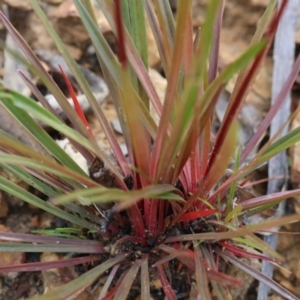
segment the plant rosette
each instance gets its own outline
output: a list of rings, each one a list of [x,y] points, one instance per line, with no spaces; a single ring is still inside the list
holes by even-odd
[[[238,147],[238,116],[253,82],[268,52],[287,1],[283,1],[279,12],[274,12],[276,1],[270,1],[248,50],[218,73],[218,57],[224,1],[208,1],[204,24],[194,37],[192,23],[192,0],[179,1],[175,20],[168,1],[113,0],[98,0],[97,2],[118,40],[118,58],[112,51],[98,27],[92,1],[73,1],[95,48],[99,62],[117,112],[128,154],[125,156],[88,82],[62,42],[36,0],[30,0],[32,7],[40,18],[69,67],[78,86],[88,101],[104,132],[111,147],[112,155],[105,152],[96,141],[80,106],[72,85],[62,67],[61,71],[75,105],[71,105],[25,41],[1,12],[0,18],[27,59],[8,49],[40,79],[59,104],[71,125],[67,125],[51,107],[32,81],[21,70],[19,74],[42,105],[15,91],[3,89],[0,94],[1,103],[23,129],[32,136],[42,151],[37,151],[35,146],[25,144],[13,135],[0,130],[0,166],[49,197],[46,201],[26,191],[4,177],[0,177],[0,189],[66,221],[69,227],[45,230],[30,234],[0,232],[0,251],[43,252],[68,253],[64,260],[32,263],[0,267],[0,272],[36,271],[90,263],[85,272],[75,279],[35,299],[64,299],[75,296],[102,278],[99,299],[134,299],[139,296],[143,299],[212,299],[229,299],[230,292],[243,284],[243,280],[227,270],[228,264],[269,286],[287,299],[297,299],[294,295],[259,271],[253,263],[263,259],[279,265],[283,258],[254,234],[276,226],[299,221],[298,215],[248,222],[250,216],[259,214],[286,199],[300,194],[300,190],[285,191],[257,197],[247,192],[238,184],[273,156],[287,149],[300,140],[300,128],[295,129],[283,137],[268,141],[251,159],[247,159],[262,137],[290,90],[300,68],[300,57],[296,60],[291,73],[274,105],[244,148]],[[148,74],[146,28],[145,23],[146,15],[156,42],[167,84],[163,105]],[[90,167],[88,176],[55,142],[38,124],[36,120],[60,132],[86,160]],[[218,99],[228,82],[234,75],[238,76],[217,135],[212,139],[212,121]],[[150,112],[150,106],[156,111],[156,118]]]

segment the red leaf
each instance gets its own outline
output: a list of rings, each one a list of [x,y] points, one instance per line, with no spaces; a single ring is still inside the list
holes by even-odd
[[[115,19],[117,30],[119,46],[119,54],[118,52],[119,60],[120,62],[123,67],[126,67],[127,61],[125,46],[125,40],[124,29],[122,19],[122,15],[121,11],[122,11],[121,5],[121,1],[119,0],[115,0]]]
[[[75,109],[77,114],[80,118],[87,129],[92,137],[94,138],[88,122],[82,110],[75,93],[72,85],[61,66],[59,65],[60,70],[63,76],[68,88],[70,94],[74,104]]]
[[[194,212],[189,212],[182,215],[177,222],[186,221],[196,220],[197,219],[208,216],[217,212],[217,210],[209,209],[205,209],[205,210]]]
[[[264,260],[277,263],[278,265],[280,262],[275,260],[275,259],[268,257],[264,255],[257,254],[249,252],[240,248],[225,242],[222,242],[221,245],[228,250],[228,251],[236,256],[243,257],[251,258],[255,258]]]

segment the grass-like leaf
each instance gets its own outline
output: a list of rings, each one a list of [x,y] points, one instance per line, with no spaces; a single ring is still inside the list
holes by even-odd
[[[286,199],[294,197],[300,194],[300,189],[295,189],[297,190],[285,191],[271,194],[262,196],[256,197],[252,199],[245,200],[245,201],[240,203],[240,205],[242,205],[244,210],[246,210],[264,205],[274,205],[279,202]]]
[[[26,42],[22,37],[16,30],[8,20],[2,12],[0,12],[0,18],[3,23],[18,45],[22,51],[26,56],[31,64],[35,72],[39,77],[48,89],[53,94],[55,98],[61,106],[64,112],[74,126],[80,132],[84,135],[86,131],[85,127],[81,123],[79,118],[71,106],[62,92],[58,87],[52,78],[45,69],[34,53],[30,48]],[[19,58],[18,56],[15,57]]]
[[[57,159],[71,169],[79,173],[84,174],[83,170],[74,162],[70,156],[66,154],[50,136],[42,129],[36,123],[25,110],[17,108],[13,103],[15,102],[11,99],[18,98],[17,102],[23,102],[26,97],[14,91],[9,91],[8,94],[13,98],[1,97],[1,101],[2,101],[13,116],[22,124],[26,124],[26,128],[33,136],[35,138],[39,141],[42,146],[46,149]]]
[[[74,180],[78,180],[80,183],[89,185],[90,186],[99,186],[87,177],[77,174],[65,167],[54,162],[48,162],[50,161],[43,162],[43,160],[37,160],[20,156],[0,153],[0,162],[6,164],[25,166],[29,168],[35,169],[40,171],[41,170],[61,177],[62,178]],[[75,178],[73,177],[75,173]],[[80,184],[77,185],[80,186]]]
[[[250,225],[233,231],[217,232],[203,233],[199,233],[168,237],[165,242],[169,243],[181,241],[208,240],[219,240],[232,239],[236,237],[244,236],[251,233],[259,231],[276,226],[280,226],[282,224],[294,223],[299,221],[299,215],[292,215],[288,216],[275,220],[269,220],[259,224]]]
[[[1,166],[2,167],[23,181],[49,197],[54,197],[60,194],[61,193],[59,190],[51,188],[51,187],[35,177],[30,174],[23,169],[17,166],[10,165],[6,164],[0,164]]]
[[[148,254],[144,254],[141,260],[142,260],[141,267],[141,298],[146,300],[150,300],[151,299],[150,292],[150,281],[149,277],[148,258],[149,258]]]
[[[123,279],[118,288],[114,297],[115,300],[126,300],[129,293],[134,280],[141,266],[142,262],[141,260],[136,260],[132,266],[129,270],[126,277]]]
[[[291,293],[276,282],[257,270],[250,266],[244,263],[227,252],[222,252],[220,255],[226,260],[237,266],[238,266],[238,268],[249,274],[258,280],[264,283],[286,299],[294,300],[298,300],[298,298]]]
[[[100,299],[126,299],[135,282],[141,282],[141,295],[144,300],[153,297],[148,264],[152,267],[166,297],[175,300],[179,294],[173,288],[172,273],[175,260],[195,274],[196,282],[191,284],[190,297],[211,299],[211,287],[219,300],[228,297],[225,285],[239,286],[243,282],[221,272],[220,265],[229,258],[244,257],[278,262],[283,258],[253,234],[272,227],[299,221],[299,215],[294,215],[245,226],[242,218],[266,209],[289,196],[300,195],[300,190],[278,193],[233,203],[237,182],[278,153],[286,149],[300,139],[300,131],[296,129],[281,139],[268,141],[247,165],[240,166],[240,152],[237,156],[233,174],[228,178],[226,170],[236,148],[236,121],[244,100],[272,42],[273,37],[287,0],[271,19],[275,1],[270,2],[248,50],[218,74],[218,59],[224,0],[209,1],[205,21],[193,41],[192,1],[179,1],[175,23],[169,1],[165,0],[144,1],[134,0],[97,0],[118,41],[118,60],[98,26],[92,0],[73,1],[90,36],[119,118],[128,152],[126,159],[109,124],[96,100],[95,95],[36,0],[29,1],[47,29],[59,51],[64,57],[82,91],[86,96],[111,146],[114,158],[110,158],[97,144],[82,113],[71,85],[62,71],[75,105],[75,111],[27,44],[1,13],[0,18],[30,62],[16,55],[33,73],[39,77],[61,106],[74,128],[69,128],[49,105],[30,79],[19,73],[43,107],[38,106],[34,101],[12,91],[1,90],[0,95],[1,105],[5,107],[31,139],[23,144],[19,138],[0,130],[1,142],[0,165],[50,198],[48,203],[0,176],[0,189],[61,218],[72,223],[65,228],[37,230],[38,235],[0,233],[0,251],[51,251],[73,253],[102,253],[108,260],[72,282],[38,299],[75,298],[101,274],[107,273]],[[160,101],[147,69],[147,43],[144,8],[148,17],[157,45],[168,84],[163,105]],[[45,131],[35,124],[35,120],[53,128],[65,135],[90,165],[98,157],[100,170],[93,173],[95,181],[88,177],[55,143]],[[228,82],[237,73],[239,77],[217,136],[216,141],[212,140],[211,127],[218,98]],[[241,159],[252,149],[267,128],[292,84],[286,83],[279,100],[243,153]],[[158,127],[149,112],[150,101],[160,118]],[[289,79],[294,80],[300,65],[298,60]],[[34,264],[41,269],[49,268],[49,264]],[[105,241],[105,247],[97,239],[99,233]],[[141,270],[141,280],[134,280]],[[121,267],[128,254],[131,258]],[[103,185],[97,184],[97,173]],[[63,210],[52,204],[63,204]],[[263,39],[268,23],[270,28]],[[146,253],[137,258],[140,250]],[[29,269],[34,266],[16,266]],[[265,252],[269,257],[257,252]]]
[[[195,262],[195,266],[196,270],[195,270],[197,289],[199,294],[201,298],[205,299],[209,299],[210,297],[210,293],[208,289],[208,283],[206,273],[206,269],[204,265],[204,259],[198,243],[194,241]]]
[[[0,232],[0,240],[5,241],[18,242],[22,242],[38,244],[62,244],[70,246],[74,246],[78,244],[81,244],[83,240],[82,239],[74,238],[63,238],[44,235],[30,234],[15,233],[7,232]],[[88,247],[98,247],[102,245],[97,241],[88,240],[84,240],[84,245]]]
[[[105,133],[116,156],[122,162],[121,167],[125,167],[125,158],[117,141],[109,124],[100,106],[98,105],[94,95],[87,81],[83,75],[80,71],[78,66],[74,60],[69,53],[66,47],[61,40],[55,31],[52,25],[43,12],[36,0],[30,0],[31,4],[42,21],[56,45],[68,64],[71,70],[73,75],[79,84],[86,96],[95,114],[98,118]],[[114,57],[111,56],[107,61],[115,61]],[[113,169],[111,165],[108,162],[108,166]],[[100,151],[99,147],[96,147],[98,151]],[[112,66],[111,72],[114,68]]]
[[[249,234],[251,235],[248,235],[244,238],[238,237],[240,238],[233,238],[233,241],[237,242],[239,244],[245,245],[252,248],[253,249],[257,249],[262,252],[263,252],[276,259],[280,261],[284,261],[284,257],[277,252],[267,244],[261,239],[254,234]]]
[[[86,256],[84,257],[80,257],[76,258],[66,259],[56,261],[44,262],[40,262],[30,263],[0,267],[0,269],[1,273],[18,272],[33,272],[52,269],[55,268],[61,268],[86,263],[91,263],[91,262],[99,260],[99,258],[90,256]]]
[[[46,202],[39,198],[33,195],[27,191],[21,188],[17,185],[8,180],[1,176],[0,177],[0,186],[1,190],[6,192],[32,205],[50,213],[54,215],[70,222],[89,229],[99,229],[97,226],[81,218],[74,215],[70,214],[55,206],[48,202]]]
[[[162,106],[155,88],[151,80],[144,63],[138,53],[131,38],[126,29],[125,30],[126,47],[128,59],[139,80],[147,94],[155,109],[159,116],[160,114],[161,116]],[[104,0],[97,0],[102,10],[114,33],[117,35],[116,28],[114,20],[114,7],[110,1]]]
[[[32,299],[37,300],[51,300],[64,299],[73,296],[76,292],[81,291],[89,286],[102,274],[110,269],[110,268],[124,260],[127,255],[122,254],[112,258],[108,259],[107,261],[92,269],[70,282],[44,295],[32,298]]]
[[[14,95],[1,92],[0,95],[1,99],[6,99],[8,100],[17,107],[25,111],[29,111],[33,116],[42,122],[55,129],[63,133],[77,142],[83,145],[88,149],[93,150],[93,147],[87,139],[83,138],[80,134],[63,123],[59,119],[52,115],[49,111],[42,107],[38,105],[35,101],[20,94],[16,97]]]
[[[259,42],[262,38],[268,26],[272,19],[273,14],[277,1],[278,0],[271,0],[267,6],[267,7],[257,26],[256,31],[251,41],[251,45],[253,45]],[[249,68],[248,66],[248,68],[244,68],[239,74],[231,96],[231,99],[235,97],[246,75]]]
[[[167,298],[167,299],[172,300],[176,300],[177,298],[175,293],[173,289],[172,289],[169,281],[162,266],[160,264],[158,267],[157,265],[158,275],[158,276],[162,285],[162,287]]]
[[[3,252],[38,252],[36,253],[49,252],[66,253],[68,252],[73,253],[74,251],[74,245],[58,244],[41,244],[35,245],[26,243],[5,242],[1,242],[0,245],[0,251]],[[76,250],[77,253],[94,253],[92,254],[106,253],[103,246],[99,245],[100,246],[92,246],[84,245],[84,243],[81,244],[83,245],[77,245]]]
[[[63,204],[74,200],[79,199],[86,204],[101,202],[121,201],[120,205],[117,207],[122,207],[129,204],[128,202],[132,203],[137,201],[143,198],[168,199],[172,199],[178,201],[184,201],[179,195],[171,193],[176,190],[173,186],[165,184],[166,185],[149,186],[144,188],[140,190],[124,191],[120,189],[107,188],[103,187],[99,188],[92,188],[79,190],[65,195],[62,195],[56,198],[52,199],[52,203],[59,204]]]
[[[264,133],[269,126],[276,113],[279,109],[283,103],[293,84],[300,69],[300,55],[299,55],[292,68],[292,70],[281,90],[267,114],[266,116],[259,126],[256,132],[247,144],[241,155],[241,162],[243,162],[262,137]]]

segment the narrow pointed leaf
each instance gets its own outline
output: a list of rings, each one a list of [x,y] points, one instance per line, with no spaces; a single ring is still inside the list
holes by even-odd
[[[221,255],[224,259],[230,262],[235,265],[240,269],[257,279],[260,282],[262,282],[268,286],[273,290],[282,296],[286,299],[293,300],[299,300],[299,298],[294,295],[276,282],[259,271],[248,265],[244,263],[240,260],[236,258],[232,255],[227,252],[222,252]]]
[[[171,243],[181,241],[205,240],[224,240],[242,236],[265,229],[284,224],[299,222],[299,215],[292,215],[290,216],[283,217],[279,219],[265,221],[262,223],[256,224],[243,227],[234,231],[215,232],[205,233],[199,233],[183,235],[178,236],[170,237],[166,239],[166,243]]]
[[[30,117],[26,110],[19,109],[13,105],[13,100],[9,99],[5,97],[2,97],[1,100],[5,105],[11,113],[26,129],[28,131],[34,136],[34,138],[38,140],[42,146],[48,150],[52,155],[65,165],[70,168],[83,175],[84,173],[82,169],[76,164],[70,156],[66,154],[66,152],[60,148],[47,133],[37,125],[35,121]],[[9,95],[15,98],[20,98],[20,102],[26,97],[18,93],[13,91],[9,91]]]
[[[201,298],[202,299],[209,299],[210,297],[210,293],[208,289],[208,280],[206,272],[206,268],[204,264],[204,259],[202,253],[198,244],[194,241],[195,262],[195,268],[196,282],[198,291],[197,291]]]
[[[34,300],[50,300],[65,299],[70,297],[75,294],[79,291],[84,289],[92,284],[99,276],[103,274],[115,265],[121,262],[127,255],[119,255],[114,258],[110,258],[105,262],[98,266],[93,268],[77,278],[66,284],[52,291],[40,296],[35,297]]]
[[[98,230],[98,226],[95,225],[81,218],[74,215],[68,213],[61,209],[56,207],[48,202],[46,202],[23,189],[17,185],[8,180],[1,176],[0,177],[0,189],[26,202],[39,208],[65,220],[69,221],[74,224],[76,224],[85,228]]]
[[[98,260],[100,259],[95,257],[89,256],[84,256],[86,257],[81,257],[68,259],[64,259],[56,261],[44,262],[40,262],[28,263],[16,265],[1,267],[0,268],[0,273],[19,272],[31,272],[38,271],[47,270],[55,268],[60,268],[72,266],[80,264],[84,264],[93,262],[94,261]]]
[[[129,293],[134,280],[141,266],[142,262],[141,260],[135,260],[134,264],[132,266],[129,270],[126,277],[123,279],[118,288],[115,295],[114,300],[126,300]]]

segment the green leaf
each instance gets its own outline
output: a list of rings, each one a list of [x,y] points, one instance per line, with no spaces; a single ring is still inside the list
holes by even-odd
[[[16,164],[15,159],[16,158],[21,166],[23,164],[22,157],[26,157],[26,163],[32,166],[36,166],[38,173],[41,168],[45,167],[51,172],[55,172],[59,171],[61,174],[65,174],[65,178],[71,178],[74,180],[66,180],[68,184],[74,187],[82,187],[82,184],[89,186],[100,186],[96,182],[89,178],[86,174],[82,175],[62,165],[57,162],[52,158],[47,157],[37,152],[21,142],[12,138],[7,134],[0,130],[0,145],[9,152],[17,153],[21,153],[20,157],[16,154],[7,154],[3,153],[1,157],[0,162],[4,163],[7,162],[14,165]],[[45,177],[48,176],[44,173]],[[65,184],[62,181],[61,184]],[[32,159],[30,162],[30,157]]]
[[[23,38],[16,30],[8,20],[2,12],[0,12],[0,18],[10,34],[11,34],[20,48],[32,65],[28,68],[35,74],[39,76],[39,77],[61,106],[63,110],[69,119],[77,130],[83,134],[87,133],[86,137],[88,134],[87,130],[76,113],[67,100],[63,93],[58,87],[53,79],[45,69],[37,57]],[[19,60],[27,66],[28,66],[28,61],[24,59],[24,57],[18,54],[18,52],[7,49],[15,58]]]
[[[77,292],[82,290],[91,285],[99,276],[103,274],[107,271],[112,267],[120,262],[125,259],[126,255],[123,254],[107,260],[99,266],[93,268],[77,278],[66,284],[49,292],[44,295],[39,296],[29,299],[32,300],[53,300],[70,298],[72,296],[76,295]]]
[[[237,181],[235,181],[231,184],[230,188],[229,195],[226,205],[226,219],[229,214],[230,214],[230,210],[232,209],[236,186],[237,185]],[[241,147],[238,148],[238,149],[236,158],[233,171],[234,173],[237,172],[240,162],[241,151]],[[231,218],[230,216],[229,220]]]
[[[0,252],[34,252],[38,253],[47,252],[68,253],[66,252],[75,253],[73,252],[80,253],[94,253],[98,254],[104,252],[103,247],[99,242],[99,246],[91,245],[85,245],[85,240],[80,240],[78,246],[74,245],[60,244],[45,244],[47,243],[41,244],[24,243],[8,242],[0,242]]]
[[[18,97],[14,97],[10,94],[5,93],[0,91],[0,99],[6,99],[12,102],[16,107],[25,111],[29,111],[35,118],[55,129],[64,134],[81,145],[94,152],[95,150],[89,141],[80,134],[63,123],[57,118],[44,108],[40,106],[33,100],[29,98],[19,95]]]
[[[99,229],[97,226],[87,221],[76,216],[70,214],[66,212],[61,209],[56,207],[50,203],[42,200],[12,182],[1,176],[0,177],[0,190],[4,191],[28,203],[37,207],[54,215],[70,222],[79,226],[90,229]]]
[[[258,159],[260,164],[268,160],[272,157],[279,153],[296,144],[300,139],[300,127],[297,127],[297,128],[291,131],[287,134],[275,142],[263,152],[263,153]]]
[[[126,46],[127,53],[129,61],[138,78],[152,103],[159,115],[162,109],[162,105],[160,101],[156,90],[152,82],[145,66],[135,47],[133,42],[127,30],[125,30]],[[114,33],[116,34],[115,22],[114,13],[114,6],[111,1],[101,0],[97,0]],[[119,79],[118,84],[119,86],[121,82]],[[97,45],[95,44],[96,52],[97,50]]]
[[[83,184],[84,183],[93,186],[99,185],[86,176],[82,176],[55,162],[51,163],[44,161],[27,158],[20,156],[2,153],[0,153],[0,162],[6,164],[29,167],[38,170],[43,170],[41,171],[49,172],[62,178],[77,180]],[[79,187],[83,185],[78,184]]]
[[[264,13],[257,25],[255,34],[254,35],[251,41],[251,42],[250,46],[254,45],[259,42],[260,42],[271,20],[273,15],[274,9],[277,3],[277,0],[270,0]],[[238,91],[246,75],[248,68],[243,68],[243,69],[238,76],[233,90],[231,94],[231,98],[234,98]]]
[[[210,293],[208,287],[209,286],[208,281],[207,275],[206,268],[204,261],[203,255],[198,242],[194,241],[193,243],[195,256],[195,273],[196,279],[197,289],[201,298],[203,299],[207,299],[211,298]]]
[[[126,160],[123,154],[119,144],[101,108],[98,104],[92,91],[87,81],[81,72],[78,66],[75,61],[71,56],[67,48],[63,43],[55,31],[50,21],[49,21],[36,0],[30,0],[32,6],[39,17],[43,23],[48,32],[55,43],[58,49],[66,61],[71,70],[74,77],[80,86],[87,98],[104,131],[109,142],[116,156],[121,162],[120,166],[125,168]],[[104,151],[101,150],[97,143],[93,143],[93,148],[83,136],[81,136],[81,142],[76,139],[73,140],[97,154],[105,163],[108,168],[118,177],[121,179],[122,177],[121,173],[116,169],[112,163],[108,158]],[[115,56],[110,49],[111,55],[108,59],[110,63],[111,62],[116,61]],[[86,14],[92,24],[96,27],[91,18],[86,11],[82,6],[80,6]],[[111,66],[110,72],[113,73],[114,68],[115,67]]]
[[[231,239],[239,244],[243,244],[254,249],[257,249],[267,254],[272,257],[281,261],[284,261],[284,257],[276,252],[274,249],[261,239],[254,234],[250,234],[252,235],[247,235],[245,238],[239,237]]]
[[[132,285],[141,266],[142,262],[141,260],[135,260],[133,264],[124,278],[120,284],[118,288],[114,297],[114,300],[123,300],[128,299],[127,297],[131,289]]]
[[[74,200],[79,199],[86,204],[116,201],[121,202],[135,202],[143,198],[165,199],[169,200],[184,201],[184,199],[178,195],[172,192],[176,190],[175,186],[164,184],[160,185],[148,186],[143,189],[139,190],[122,191],[124,190],[113,188],[104,188],[106,187],[84,189],[75,191],[68,194],[62,195],[52,199],[52,203],[59,204],[67,203]],[[122,206],[122,204],[119,205]]]
[[[1,97],[1,101],[5,104],[6,107],[15,118],[23,125],[26,130],[30,132],[35,139],[39,141],[41,145],[45,148],[56,158],[62,163],[69,168],[83,175],[85,174],[83,171],[65,151],[58,146],[56,142],[42,129],[40,127],[29,115],[26,110],[20,109],[13,104],[14,100],[6,97]],[[13,91],[9,91],[8,94],[14,99],[15,97],[17,102],[27,101],[33,101],[17,92]]]
[[[200,233],[182,235],[170,237],[166,239],[165,243],[171,243],[180,241],[209,240],[221,240],[232,239],[236,237],[240,237],[253,233],[264,230],[265,229],[284,224],[299,222],[299,217],[298,213],[293,215],[287,216],[277,219],[265,221],[261,223],[243,227],[242,228],[238,228],[233,231],[216,232]],[[223,222],[214,222],[224,226]]]
[[[58,195],[61,193],[57,190],[55,190],[48,185],[44,183],[21,168],[17,166],[10,165],[1,163],[0,166],[19,178],[26,183],[43,193],[49,197],[53,197]]]
[[[163,166],[162,170],[168,170],[173,163],[179,151],[184,148],[186,142],[188,137],[193,131],[193,119],[197,118],[197,122],[203,126],[206,123],[201,123],[201,121],[208,113],[209,105],[211,104],[221,87],[231,79],[233,75],[249,63],[265,45],[264,41],[251,47],[236,60],[222,71],[219,75],[207,88],[199,101],[201,109],[197,116],[195,114],[195,106],[197,99],[199,84],[196,78],[192,78],[188,81],[180,102],[174,114],[174,122],[172,125],[172,131],[169,140],[165,139],[164,142],[164,151],[167,155],[166,159],[161,156]],[[203,128],[199,128],[199,134],[201,133]]]
[[[232,122],[230,130],[227,138],[222,146],[222,149],[220,149],[220,153],[217,159],[211,166],[206,173],[203,183],[203,190],[206,191],[210,191],[213,187],[223,175],[224,174],[230,160],[236,148],[237,138],[237,122]]]

